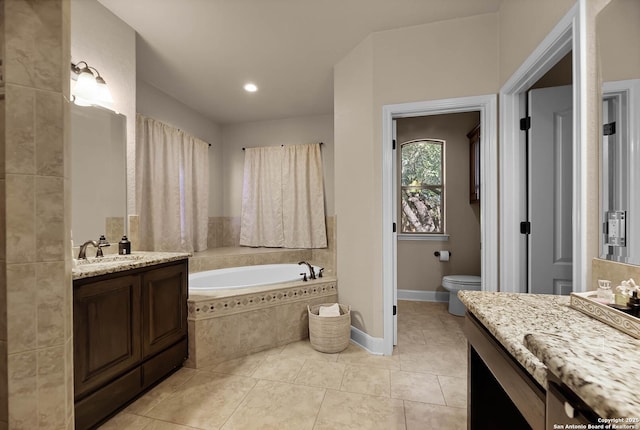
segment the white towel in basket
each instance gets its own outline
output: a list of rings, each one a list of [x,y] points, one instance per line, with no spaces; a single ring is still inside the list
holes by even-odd
[[[319,311],[319,316],[323,317],[340,316],[340,310],[339,305],[340,304],[336,303],[330,306],[320,306]]]

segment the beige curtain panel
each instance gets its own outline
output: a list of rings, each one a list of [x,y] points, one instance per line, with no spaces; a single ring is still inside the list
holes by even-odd
[[[275,147],[246,148],[245,153],[244,180],[240,238],[240,244],[244,246],[261,247],[308,248],[325,248],[327,244],[324,199],[322,158],[319,144],[307,144]]]
[[[177,251],[188,252],[207,250],[208,205],[208,180],[209,176],[208,143],[164,123],[138,114],[136,118],[136,198],[139,223],[140,249],[152,251]]]

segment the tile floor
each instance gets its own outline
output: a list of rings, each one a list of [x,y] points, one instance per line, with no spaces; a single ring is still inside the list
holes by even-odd
[[[202,369],[181,369],[103,425],[101,429],[131,430],[248,429],[300,430],[343,429],[383,430],[404,429],[466,429],[466,342],[461,329],[463,318],[449,315],[446,304],[421,302],[399,301],[398,306],[398,344],[391,357],[375,356],[352,344],[340,354],[324,354],[313,350],[307,340]]]

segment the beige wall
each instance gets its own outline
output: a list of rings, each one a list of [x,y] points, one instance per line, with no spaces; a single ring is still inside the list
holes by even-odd
[[[72,295],[69,233],[70,229],[69,146],[68,125],[69,121],[70,5],[68,0],[29,1],[25,0],[0,0],[3,40],[5,92],[1,140],[1,224],[0,279],[3,318],[0,340],[1,357],[0,362],[0,428],[35,429],[73,429],[73,406]]]
[[[500,68],[499,81],[501,86],[507,81],[558,22],[571,8],[577,0],[538,0],[534,1],[524,0],[510,0],[501,2],[499,13],[499,53]]]
[[[637,49],[637,43],[640,39],[640,2],[636,0],[614,0],[597,16],[597,36],[599,65],[603,82],[640,78],[640,49]]]
[[[338,265],[340,300],[351,305],[362,318],[355,325],[373,337],[382,337],[383,330],[382,287],[382,161],[381,136],[382,106],[387,104],[498,93],[498,22],[496,13],[478,16],[376,33],[368,37],[335,67],[334,84],[336,155],[336,213],[338,220]]]
[[[337,271],[339,278],[339,302],[352,305],[352,325],[372,335],[380,336],[382,332],[382,313],[381,298],[374,299],[374,295],[382,295],[380,269],[380,244],[376,240],[380,226],[374,219],[379,216],[380,208],[376,203],[376,194],[380,185],[374,179],[374,171],[373,142],[374,125],[373,114],[373,37],[369,36],[334,67],[334,123],[335,147],[335,205],[338,222],[337,229]]]
[[[324,170],[325,208],[327,215],[334,215],[333,181],[334,173],[334,154],[333,117],[329,115],[314,115],[275,120],[230,124],[222,126],[222,140],[224,144],[222,173],[224,184],[223,209],[224,216],[239,217],[241,212],[244,160],[244,154],[243,147],[269,146],[316,143],[323,142],[322,153]]]
[[[129,213],[135,213],[135,172],[133,168],[135,164],[135,124],[136,102],[136,64],[135,31],[103,6],[96,0],[71,0],[71,58],[73,62],[85,61],[91,66],[96,68],[105,80],[112,94],[116,111],[126,116],[127,120],[127,158],[128,162],[127,183],[127,205]]]
[[[469,203],[469,141],[466,135],[480,122],[479,112],[464,113],[397,119],[397,139],[399,146],[404,142],[416,139],[432,138],[445,140],[445,199],[446,233],[450,236],[447,242],[420,240],[398,240],[397,253],[397,289],[403,290],[445,291],[441,286],[441,276],[452,274],[480,275],[480,234],[479,203]],[[444,263],[434,256],[434,252],[440,250],[449,250],[452,254],[451,261]]]
[[[222,158],[223,150],[221,127],[199,113],[144,81],[137,80],[137,112],[181,129],[211,144],[209,148],[209,216],[221,216],[223,212],[222,207],[223,186],[224,182],[223,175],[223,162]]]

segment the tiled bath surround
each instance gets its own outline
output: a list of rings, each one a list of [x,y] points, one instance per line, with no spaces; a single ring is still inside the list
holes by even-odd
[[[2,74],[4,78],[2,113],[0,164],[0,226],[4,231],[0,236],[0,329],[0,428],[25,429],[73,429],[72,315],[70,227],[70,196],[68,154],[69,89],[70,5],[68,0],[0,0],[0,39],[2,47]]]
[[[209,217],[208,228],[208,246],[210,254],[216,256],[209,260],[204,253],[197,253],[191,261],[190,272],[196,272],[227,267],[234,267],[248,265],[278,263],[288,263],[294,261],[290,259],[278,260],[274,253],[270,257],[256,257],[255,263],[249,256],[244,261],[242,257],[236,257],[240,253],[232,250],[239,247],[240,229],[240,217]],[[325,267],[325,274],[335,274],[336,260],[336,216],[326,216],[327,238],[327,249],[299,250],[301,256],[300,260],[307,260],[321,267]],[[228,248],[229,259],[225,262],[221,261],[222,256],[226,251],[219,248]],[[284,249],[274,248],[268,250],[275,252],[288,252]],[[134,230],[131,225],[132,221],[130,216],[130,231]],[[262,255],[262,248],[256,252]],[[205,257],[200,260],[199,255]],[[292,257],[294,260],[299,257]]]
[[[327,216],[328,247],[323,249],[252,248],[239,246],[239,218],[209,217],[209,247],[207,251],[195,253],[189,260],[189,271],[193,273],[230,267],[299,262],[306,261],[325,268],[325,279],[309,282],[290,283],[247,290],[230,290],[209,296],[189,295],[189,359],[186,365],[190,367],[201,367],[294,342],[308,337],[307,305],[338,302],[335,276],[336,248],[336,218]]]
[[[290,283],[273,286],[257,287],[250,290],[229,290],[216,292],[214,296],[194,295],[189,298],[188,309],[189,358],[185,365],[189,367],[198,368],[220,363],[224,361],[288,344],[308,337],[308,322],[307,305],[337,302],[336,278],[324,278],[316,281]]]

